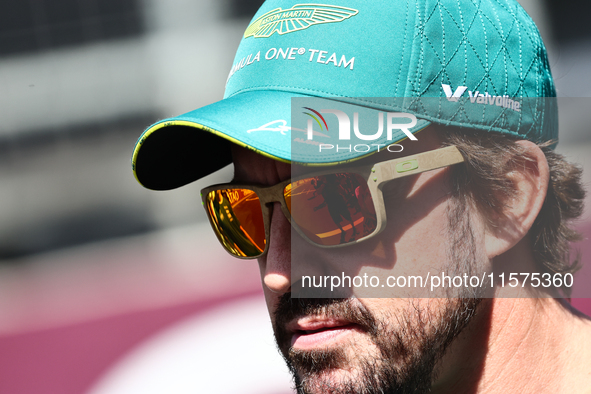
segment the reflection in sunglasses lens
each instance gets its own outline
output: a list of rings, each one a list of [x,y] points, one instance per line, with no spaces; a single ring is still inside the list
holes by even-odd
[[[256,257],[263,253],[266,243],[263,217],[259,199],[254,191],[247,189],[225,189],[210,192],[207,196],[207,211],[217,235],[224,247],[233,254],[240,257]]]
[[[354,242],[369,235],[376,229],[377,220],[373,202],[367,183],[359,174],[339,173],[313,177],[295,181],[286,187],[284,191],[285,200],[293,220],[308,238],[317,244],[329,246],[339,245]]]

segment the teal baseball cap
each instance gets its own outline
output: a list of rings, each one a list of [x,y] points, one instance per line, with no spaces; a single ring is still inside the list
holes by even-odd
[[[172,189],[194,181],[232,162],[230,144],[243,146],[276,160],[307,165],[329,165],[349,162],[373,153],[383,146],[409,138],[432,123],[465,127],[506,134],[537,142],[558,141],[557,109],[555,100],[548,99],[556,95],[545,48],[535,24],[515,0],[385,0],[381,1],[327,0],[320,3],[304,3],[292,0],[268,0],[263,4],[246,29],[227,79],[224,99],[194,111],[155,123],[140,136],[133,152],[132,167],[137,180],[145,187],[156,190]],[[385,112],[394,113],[391,117],[410,116],[407,127],[397,127],[375,138],[366,150],[345,149],[315,153],[322,135],[323,143],[335,142],[338,136],[326,119],[336,120],[334,108],[378,118]],[[309,118],[302,124],[301,114]],[[309,141],[315,134],[316,142]]]

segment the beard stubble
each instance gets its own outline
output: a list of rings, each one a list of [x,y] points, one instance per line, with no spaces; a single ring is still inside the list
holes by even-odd
[[[474,317],[481,301],[477,293],[459,292],[456,297],[443,299],[409,299],[405,306],[378,316],[367,309],[362,302],[355,298],[341,299],[294,299],[289,292],[280,298],[274,314],[274,330],[277,344],[294,378],[295,388],[298,394],[326,393],[335,394],[381,394],[428,393],[436,376],[436,367],[448,348]],[[358,343],[344,340],[341,345],[319,350],[304,350],[291,347],[291,333],[286,330],[286,325],[294,319],[312,315],[344,319],[358,326],[373,345],[370,352]],[[450,244],[448,268],[456,271],[460,269],[474,273],[481,266],[482,252],[478,250],[470,220],[469,209],[463,202],[452,199],[448,213],[448,232]]]

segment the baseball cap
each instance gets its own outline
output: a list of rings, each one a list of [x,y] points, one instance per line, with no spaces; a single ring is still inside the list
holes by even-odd
[[[391,0],[385,1],[327,0],[320,3],[305,3],[295,0],[268,0],[260,8],[245,31],[229,74],[223,100],[176,117],[162,120],[149,127],[140,137],[133,152],[132,167],[137,180],[145,187],[156,190],[172,189],[194,181],[231,163],[230,145],[234,143],[280,161],[311,165],[325,165],[343,163],[371,154],[382,144],[396,143],[434,123],[465,127],[506,134],[538,142],[557,140],[558,131],[556,102],[545,98],[556,96],[545,48],[535,24],[515,0]],[[417,120],[405,130],[395,129],[388,139],[384,134],[368,151],[342,150],[325,154],[309,154],[314,145],[302,139],[305,129],[292,125],[292,114],[306,112],[313,117],[314,106],[294,110],[292,102],[311,98],[317,107],[350,106],[357,111],[379,114],[383,111],[412,114]],[[292,149],[299,141],[305,149]]]

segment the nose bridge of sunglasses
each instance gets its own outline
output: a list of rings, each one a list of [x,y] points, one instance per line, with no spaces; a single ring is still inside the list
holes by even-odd
[[[278,184],[268,187],[261,188],[257,190],[257,194],[263,205],[268,206],[276,202],[280,202],[283,206],[285,202],[285,194],[284,192],[285,188],[289,183],[289,181],[285,181]]]

